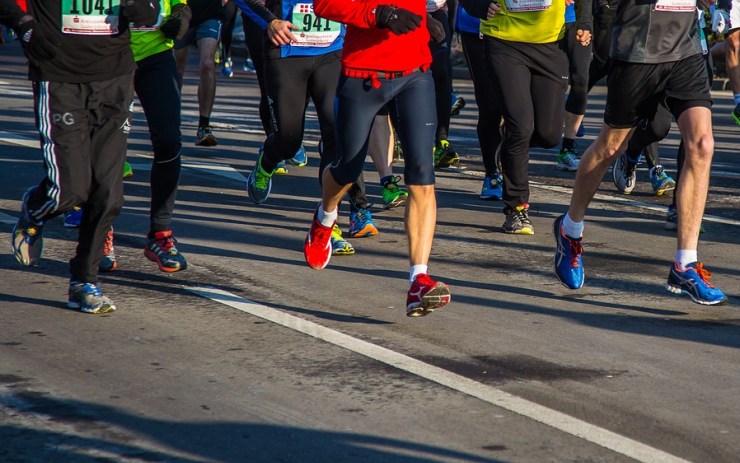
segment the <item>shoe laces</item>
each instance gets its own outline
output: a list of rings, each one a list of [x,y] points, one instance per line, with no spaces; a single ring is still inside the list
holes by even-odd
[[[361,208],[354,212],[355,218],[355,222],[367,222],[371,219],[371,215],[369,211],[367,209]]]
[[[167,234],[165,236],[158,238],[155,237],[154,242],[160,249],[166,253],[171,254],[176,254],[177,252],[175,245],[176,245],[176,240],[172,236],[171,232],[167,233],[168,232],[162,232]]]
[[[400,176],[394,176],[390,175],[383,184],[382,186],[390,190],[394,190],[398,188],[397,185],[400,182],[401,178]]]
[[[261,164],[257,164],[255,172],[255,187],[261,190],[265,190],[267,187],[272,175],[270,174],[262,168]]]
[[[76,286],[81,290],[81,292],[85,294],[89,294],[98,297],[102,297],[102,293],[98,285],[91,283],[85,283],[74,281],[71,285]]]
[[[710,282],[712,275],[709,270],[706,269],[701,262],[697,262],[695,267],[693,268],[697,274],[707,286],[713,288],[714,286]]]
[[[582,255],[583,251],[583,247],[581,241],[582,240],[574,240],[566,237],[569,245],[570,251],[569,255],[570,265],[573,268],[577,268],[580,266],[578,261],[578,257]]]
[[[343,239],[342,234],[342,232],[339,226],[335,223],[331,230],[331,237],[335,238],[336,239]]]
[[[109,256],[111,253],[113,249],[113,239],[114,237],[113,228],[106,233],[106,238],[104,244],[104,256]]]

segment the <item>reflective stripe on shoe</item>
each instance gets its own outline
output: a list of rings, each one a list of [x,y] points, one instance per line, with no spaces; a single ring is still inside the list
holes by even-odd
[[[183,255],[179,253],[176,247],[176,241],[171,230],[154,233],[154,238],[149,240],[145,248],[144,255],[151,261],[156,263],[161,271],[170,273],[187,269],[187,263]]]

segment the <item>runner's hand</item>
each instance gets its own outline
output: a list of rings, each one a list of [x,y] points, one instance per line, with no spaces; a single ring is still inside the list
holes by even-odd
[[[40,61],[50,59],[56,55],[56,51],[54,47],[45,37],[42,33],[35,20],[30,16],[26,16],[18,26],[17,30],[23,50],[30,63],[34,66],[38,66]]]
[[[446,37],[444,27],[441,22],[432,17],[430,14],[427,14],[427,28],[433,40],[438,43],[442,42]]]
[[[193,14],[187,4],[180,3],[173,6],[169,15],[160,27],[160,30],[166,38],[176,40],[181,39],[187,31]]]
[[[578,29],[576,32],[576,39],[583,47],[590,45],[592,37],[590,32],[591,31]]]
[[[399,35],[408,33],[416,29],[421,25],[422,17],[410,11],[405,9],[387,5],[378,5],[375,10],[376,20],[376,25],[380,28],[388,28],[394,34]]]
[[[132,23],[138,26],[152,26],[157,23],[159,12],[159,1],[153,0],[121,0],[121,4],[125,17]]]
[[[495,2],[491,2],[488,7],[486,19],[490,19],[502,8],[499,4]]]
[[[291,30],[297,30],[299,28],[291,23],[292,22],[276,19],[269,23],[267,30],[268,37],[274,45],[281,46],[292,42],[296,42],[297,38],[292,34]]]

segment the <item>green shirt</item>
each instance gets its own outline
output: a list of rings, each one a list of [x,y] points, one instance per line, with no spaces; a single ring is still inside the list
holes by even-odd
[[[169,14],[173,5],[183,3],[187,4],[187,0],[159,0],[160,6],[160,14],[157,22],[154,26],[131,28],[131,46],[134,56],[135,61],[139,61],[147,57],[173,48],[174,44],[173,40],[165,38],[159,28]]]

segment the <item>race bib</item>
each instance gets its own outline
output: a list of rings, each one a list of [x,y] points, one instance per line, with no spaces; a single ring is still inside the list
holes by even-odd
[[[657,11],[684,12],[692,12],[692,13],[696,11],[696,0],[658,0],[656,4],[655,9]]]
[[[62,0],[62,19],[61,24],[62,32],[69,34],[92,35],[113,35],[119,33],[119,24],[120,0]]]
[[[316,16],[313,9],[313,4],[307,3],[298,3],[293,8],[291,22],[300,29],[292,33],[297,38],[297,42],[291,43],[291,46],[314,47],[327,47],[331,45],[341,33],[341,24],[337,22]]]
[[[506,9],[510,12],[530,12],[547,10],[552,4],[552,0],[505,0]]]

